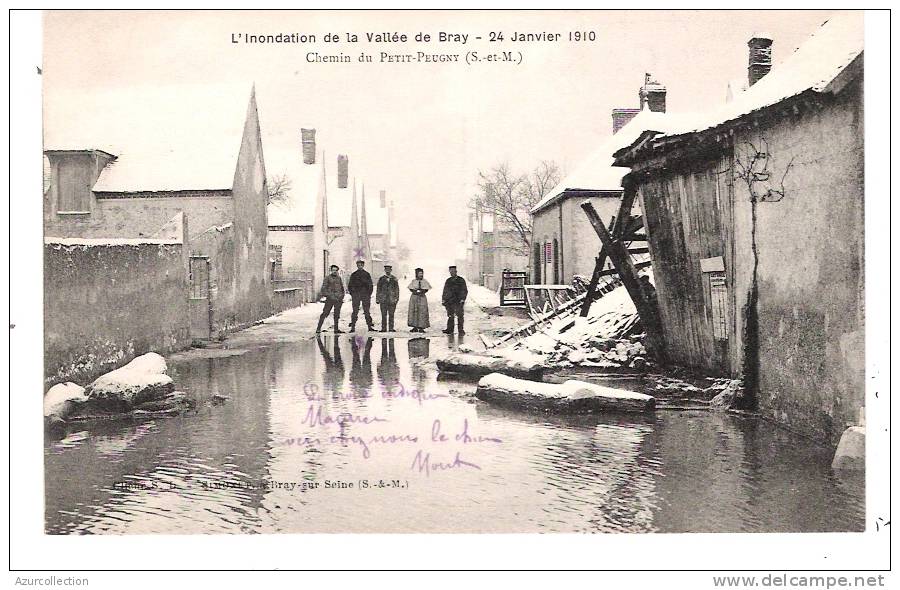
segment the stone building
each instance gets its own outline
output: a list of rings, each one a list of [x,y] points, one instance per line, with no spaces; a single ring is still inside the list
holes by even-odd
[[[190,257],[192,338],[205,339],[254,323],[272,313],[267,263],[266,177],[255,90],[246,103],[233,96],[194,96],[188,101],[182,91],[161,91],[141,95],[140,100],[122,95],[111,105],[98,100],[91,114],[83,112],[81,121],[94,121],[98,127],[82,133],[63,124],[46,129],[45,150],[51,173],[50,185],[44,196],[44,236],[63,238],[151,238],[178,213],[186,216]],[[215,101],[216,109],[197,109],[198,103],[209,107]]]
[[[864,402],[864,228],[863,29],[861,15],[839,12],[782,63],[771,68],[771,39],[757,34],[749,42],[748,87],[717,110],[681,120],[676,127],[648,130],[629,146],[616,152],[615,165],[631,167],[625,184],[634,188],[644,213],[667,354],[675,363],[710,373],[743,378],[750,397],[764,415],[814,437],[835,442],[846,426],[856,423]]]

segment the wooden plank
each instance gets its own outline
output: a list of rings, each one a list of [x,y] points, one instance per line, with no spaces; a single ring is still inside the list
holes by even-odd
[[[656,305],[653,301],[655,297],[653,293],[648,290],[639,278],[630,256],[621,242],[615,242],[589,200],[581,205],[591,224],[604,246],[625,287],[634,303],[641,318],[647,336],[648,352],[654,355],[661,364],[667,364],[664,341]]]

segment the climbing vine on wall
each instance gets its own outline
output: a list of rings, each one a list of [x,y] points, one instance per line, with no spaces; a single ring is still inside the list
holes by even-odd
[[[790,160],[784,170],[780,180],[776,180],[770,168],[774,165],[767,140],[762,136],[757,143],[746,141],[735,147],[734,160],[734,178],[743,182],[747,187],[751,202],[779,202],[785,197],[785,181],[793,166],[794,158]]]

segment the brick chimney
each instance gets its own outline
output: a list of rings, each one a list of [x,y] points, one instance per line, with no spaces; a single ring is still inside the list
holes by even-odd
[[[303,160],[304,164],[315,164],[316,160],[316,141],[315,137],[316,131],[315,129],[308,129],[302,128],[301,133]]]
[[[348,179],[349,163],[347,155],[337,155],[337,181],[339,189],[343,189],[348,187]]]
[[[644,84],[639,91],[639,97],[642,111],[646,106],[650,111],[664,113],[666,110],[666,87],[658,82],[652,79],[650,73],[646,73]]]
[[[772,66],[772,39],[770,35],[766,33],[754,33],[748,42],[749,51],[748,70],[748,78],[749,86],[753,85],[766,75],[768,74]]]
[[[617,108],[612,110],[612,121],[613,125],[612,128],[614,134],[616,133],[636,116],[640,111],[640,109]]]

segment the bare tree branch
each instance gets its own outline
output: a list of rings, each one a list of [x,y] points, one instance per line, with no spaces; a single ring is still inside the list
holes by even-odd
[[[291,182],[285,173],[273,177],[267,181],[268,204],[279,203],[287,200],[291,186]]]
[[[470,208],[494,215],[495,232],[505,231],[513,233],[517,239],[513,248],[518,254],[528,255],[530,251],[532,224],[531,210],[560,180],[560,169],[553,161],[542,161],[534,170],[527,174],[517,174],[512,171],[507,163],[499,164],[487,171],[479,170],[477,183],[478,193],[470,202]]]

